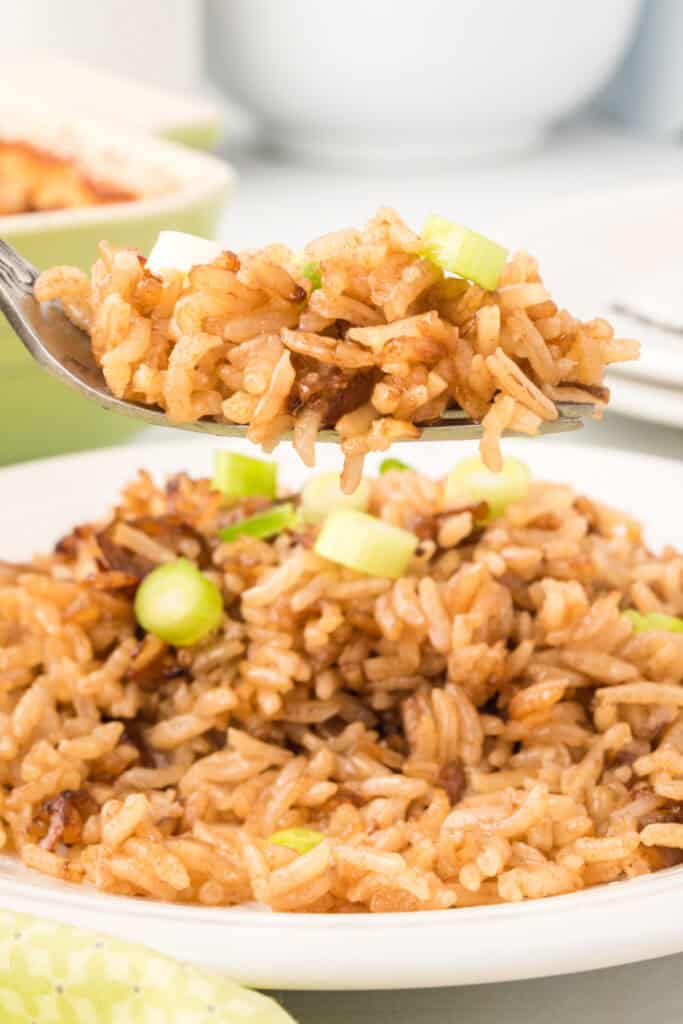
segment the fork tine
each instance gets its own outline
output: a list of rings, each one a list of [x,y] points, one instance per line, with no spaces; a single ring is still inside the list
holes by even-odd
[[[463,409],[446,409],[438,423],[424,425],[421,440],[429,441],[446,440],[467,440],[480,439],[483,435],[482,424],[472,419]],[[557,402],[559,417],[555,420],[542,422],[538,431],[539,435],[560,433],[581,429],[584,418],[593,415],[596,409],[595,403]],[[515,434],[512,430],[505,434]]]
[[[31,354],[41,365],[67,385],[78,390],[104,407],[145,421],[151,425],[173,427],[220,436],[247,437],[247,427],[236,424],[203,420],[183,424],[174,423],[159,409],[116,398],[108,391],[101,371],[95,362],[88,337],[68,320],[59,306],[52,303],[41,306],[33,296],[33,284],[38,271],[6,243],[0,240],[0,307]],[[447,409],[439,421],[422,426],[422,441],[479,439],[483,434],[482,426],[461,409]],[[596,405],[560,401],[557,405],[560,414],[557,420],[540,424],[539,434],[549,434],[577,429],[582,426],[583,417],[594,413]],[[339,444],[341,439],[335,430],[322,430],[317,436],[318,441]]]
[[[422,425],[422,434],[418,441],[433,441],[446,440],[459,441],[480,439],[483,435],[483,427],[480,423],[470,418],[463,409],[447,409],[438,422]],[[583,425],[583,419],[593,414],[596,407],[593,403],[579,403],[561,402],[556,404],[561,415],[555,420],[542,422],[538,431],[539,435],[560,433],[580,429]],[[317,440],[326,443],[339,443],[339,435],[333,430],[321,430],[317,436]],[[514,431],[506,431],[506,435],[515,435]]]
[[[558,402],[556,404],[559,411],[561,419],[581,419],[594,414],[596,406],[594,403]],[[472,419],[464,410],[456,408],[452,408],[444,411],[441,417],[442,420],[460,424],[475,424],[478,422]]]

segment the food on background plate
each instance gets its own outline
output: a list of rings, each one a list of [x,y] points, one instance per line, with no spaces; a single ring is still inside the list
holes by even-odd
[[[634,519],[580,495],[565,485],[533,480],[523,463],[507,459],[499,475],[469,458],[436,481],[393,459],[348,497],[331,474],[311,478],[298,494],[288,493],[271,464],[222,450],[212,479],[191,479],[182,472],[159,484],[146,472],[130,483],[107,521],[79,526],[31,565],[0,562],[1,832],[3,847],[40,872],[123,895],[224,907],[255,899],[279,911],[342,912],[438,909],[540,898],[659,870],[683,860],[683,557],[671,548],[650,552]]]
[[[483,236],[435,215],[428,218],[420,235],[409,229],[392,210],[380,210],[363,231],[347,229],[321,237],[297,253],[280,244],[236,254],[206,240],[164,231],[147,261],[134,249],[117,249],[103,242],[90,277],[75,268],[56,267],[41,275],[34,290],[39,301],[60,299],[68,315],[91,335],[93,352],[111,392],[120,398],[162,408],[178,424],[208,417],[246,426],[249,439],[270,452],[283,434],[291,430],[295,448],[306,465],[313,466],[316,436],[323,427],[337,430],[344,458],[341,488],[350,493],[360,482],[365,454],[420,435],[422,426],[439,420],[445,410],[458,406],[485,428],[480,452],[488,468],[501,468],[500,437],[507,430],[533,435],[544,422],[558,418],[557,401],[591,402],[600,410],[609,398],[602,374],[609,363],[638,358],[638,342],[616,339],[606,320],[580,321],[557,306],[541,280],[536,260],[522,252],[509,258],[506,250]]]
[[[132,200],[137,198],[133,193],[111,183],[92,179],[76,162],[46,151],[24,141],[0,139],[0,216],[71,208]]]

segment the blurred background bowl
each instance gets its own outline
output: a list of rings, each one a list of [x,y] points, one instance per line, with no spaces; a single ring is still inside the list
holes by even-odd
[[[0,57],[3,61],[3,78],[10,86],[12,95],[22,97],[22,102],[39,108],[45,96],[50,96],[50,108],[59,110],[63,118],[96,120],[103,127],[115,127],[127,133],[140,132],[199,149],[211,149],[219,143],[223,132],[224,104],[198,92],[191,85],[183,93],[182,73],[172,90],[142,80],[47,53],[25,55],[18,61],[15,55],[22,50],[9,48],[5,37],[0,43]],[[166,60],[175,67],[179,66],[174,54],[166,54]],[[83,53],[90,55],[91,37],[83,46]],[[96,37],[106,31],[106,23]],[[22,14],[25,19],[28,11],[23,8]],[[2,50],[6,48],[8,52],[3,59]],[[106,15],[113,12],[100,9]]]
[[[6,100],[0,107],[0,137],[24,140],[45,151],[72,157],[97,180],[109,180],[141,197],[133,201],[0,217],[0,235],[40,268],[64,263],[88,269],[97,256],[97,243],[103,238],[115,245],[136,247],[147,254],[161,229],[174,229],[214,238],[221,211],[233,188],[236,175],[221,159],[143,135],[122,135],[107,126],[39,113],[32,108],[10,107]],[[0,408],[0,464],[123,441],[140,429],[138,421],[103,411],[63,386],[34,364],[4,318],[0,314],[0,381],[3,387]]]
[[[423,0],[417,5],[386,0],[347,0],[341,5],[310,0],[206,0],[211,31],[207,33],[208,67],[215,81],[259,119],[271,145],[307,159],[352,162],[482,158],[526,149],[540,141],[550,124],[579,107],[598,91],[613,71],[630,38],[641,5],[639,0],[488,0]]]

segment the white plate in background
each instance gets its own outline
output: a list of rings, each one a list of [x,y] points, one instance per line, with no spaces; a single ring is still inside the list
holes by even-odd
[[[609,381],[611,391],[610,410],[631,418],[683,429],[683,388],[678,389],[669,388],[646,381],[624,376],[617,380],[613,375]],[[681,454],[683,454],[683,437],[681,443]]]
[[[278,989],[397,989],[492,982],[574,972],[633,962],[683,951],[683,867],[574,894],[527,903],[410,914],[307,915],[275,914],[253,907],[228,909],[170,905],[102,894],[30,872],[9,856],[0,857],[0,906],[103,931],[146,944],[172,956],[221,971],[246,984]],[[35,550],[45,549],[74,524],[105,512],[122,484],[143,466],[159,476],[182,468],[203,476],[211,472],[212,444],[180,443],[90,452],[0,470],[0,558],[25,559]],[[527,460],[536,476],[569,481],[589,494],[642,517],[648,523],[647,534],[654,546],[683,540],[680,511],[683,506],[683,466],[679,462],[557,443],[550,439],[508,443],[505,448]],[[400,457],[434,475],[445,472],[457,459],[472,450],[472,445],[401,445]],[[287,445],[279,451],[283,479],[296,485],[306,473]],[[327,445],[319,451],[319,465],[329,468],[339,463],[339,452]]]
[[[681,269],[677,303],[683,323],[683,183],[677,182],[655,182],[598,193],[528,209],[501,219],[500,240],[514,249],[526,249],[539,259],[544,281],[559,304],[585,320],[601,315],[612,322],[619,336],[638,338],[643,346],[639,362],[616,364],[608,374],[616,409],[619,401],[619,380],[623,377],[646,380],[669,387],[683,387],[683,336],[635,321],[614,309],[614,305],[628,302],[637,308],[640,291],[643,304],[657,289],[657,278],[675,280],[677,267]]]

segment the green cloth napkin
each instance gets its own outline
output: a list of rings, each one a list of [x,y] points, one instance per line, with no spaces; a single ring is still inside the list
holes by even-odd
[[[0,1021],[4,1024],[243,1024],[293,1024],[291,1017],[271,999],[222,978],[178,962],[137,945],[29,915],[0,910]]]

